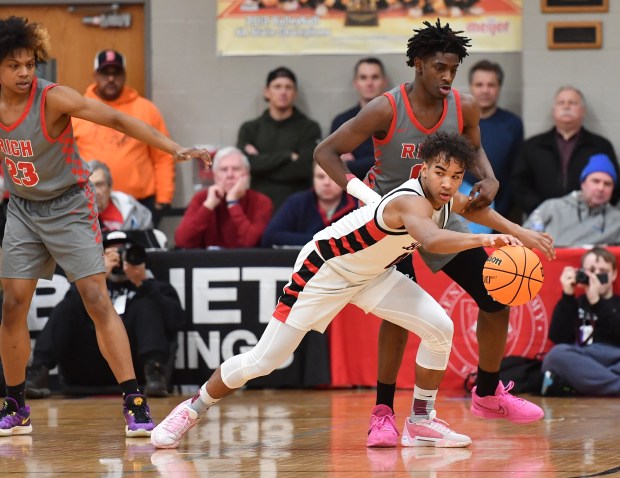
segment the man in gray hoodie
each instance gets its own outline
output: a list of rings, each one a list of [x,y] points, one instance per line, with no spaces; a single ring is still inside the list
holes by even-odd
[[[610,158],[605,154],[594,154],[590,159],[580,176],[581,184],[580,190],[576,190],[560,198],[549,199],[540,204],[530,215],[524,224],[525,228],[548,232],[554,237],[556,247],[576,247],[586,245],[601,245],[620,244],[620,210],[610,204],[613,191],[617,181],[617,173]]]

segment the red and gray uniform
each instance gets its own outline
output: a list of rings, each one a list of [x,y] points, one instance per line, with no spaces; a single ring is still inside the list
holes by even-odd
[[[381,195],[388,193],[410,178],[417,178],[423,162],[419,155],[419,151],[427,136],[440,131],[450,133],[463,133],[463,118],[462,114],[460,96],[457,90],[453,89],[443,101],[443,113],[438,122],[430,128],[425,128],[416,118],[411,107],[406,90],[406,84],[402,84],[383,94],[391,103],[393,114],[389,129],[384,139],[372,138],[375,150],[375,163],[366,176],[365,181],[370,187]],[[420,255],[434,272],[438,271],[453,258],[454,254],[447,255],[429,254],[421,248]],[[458,218],[453,216],[445,228],[460,232],[469,232]]]
[[[42,201],[57,198],[74,185],[86,185],[91,173],[86,162],[81,159],[74,143],[71,121],[58,138],[50,138],[45,122],[44,106],[48,91],[56,85],[45,80],[35,78],[28,103],[23,114],[14,124],[7,126],[0,124],[0,154],[2,154],[5,183],[5,187],[11,195],[32,201]]]
[[[31,279],[52,277],[57,262],[65,271],[71,281],[100,272],[104,272],[101,239],[93,188],[88,179],[91,174],[86,162],[81,159],[74,143],[71,121],[57,138],[50,137],[45,119],[45,103],[48,92],[57,85],[34,77],[28,102],[21,117],[11,125],[0,124],[0,149],[6,188],[10,193],[3,247],[2,277]]]

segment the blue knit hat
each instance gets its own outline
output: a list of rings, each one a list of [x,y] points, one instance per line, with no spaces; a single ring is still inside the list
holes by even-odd
[[[617,174],[611,159],[610,159],[608,155],[602,153],[591,156],[588,163],[582,171],[580,179],[582,183],[590,173],[600,172],[607,173],[613,180],[614,184],[618,183],[617,182]]]

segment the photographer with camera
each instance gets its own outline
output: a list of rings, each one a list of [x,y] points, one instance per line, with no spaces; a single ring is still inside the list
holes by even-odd
[[[568,266],[564,268],[560,278],[563,294],[554,309],[548,337],[556,344],[543,359],[542,369],[545,373],[541,394],[548,396],[558,396],[576,394],[595,396],[620,395],[620,296],[613,293],[613,284],[617,276],[616,257],[605,248],[595,247],[582,256],[580,269]],[[576,290],[584,290],[583,294],[577,297]]]
[[[106,271],[106,281],[112,302],[124,325],[129,339],[133,362],[139,383],[145,384],[145,395],[152,397],[168,396],[167,366],[175,349],[177,332],[184,327],[184,314],[177,292],[170,284],[154,279],[146,267],[147,252],[139,240],[139,231],[111,231],[104,235],[104,260]],[[73,284],[64,298],[52,309],[49,319],[38,337],[34,348],[32,365],[28,369],[26,384],[26,395],[30,398],[44,398],[50,395],[49,382],[49,370],[58,365],[64,392],[78,394],[108,393],[117,389],[117,383],[107,363],[98,348],[94,325],[81,300],[76,288]]]

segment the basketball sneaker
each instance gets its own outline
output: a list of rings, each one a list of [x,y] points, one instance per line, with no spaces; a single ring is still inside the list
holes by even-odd
[[[402,446],[409,447],[431,447],[446,448],[465,447],[473,442],[468,436],[456,433],[448,427],[448,424],[442,420],[436,418],[436,411],[432,410],[429,415],[429,419],[422,420],[415,423],[411,422],[409,416],[405,421],[401,442]]]
[[[4,401],[2,409],[0,409],[0,436],[21,435],[30,434],[32,430],[30,415],[30,407],[26,405],[22,408],[19,408],[17,403],[13,398],[6,397]]]
[[[128,437],[149,437],[154,427],[154,424],[151,418],[146,396],[139,394],[131,394],[126,396],[124,403],[124,416],[126,421],[125,434]]]
[[[375,406],[371,412],[370,423],[367,440],[367,447],[397,447],[399,433],[396,427],[392,410],[388,405],[381,404]]]
[[[190,407],[191,399],[189,399],[176,406],[172,411],[153,431],[151,435],[151,443],[157,448],[177,448],[180,440],[187,431],[195,425],[200,419],[197,412]]]
[[[530,423],[544,418],[544,411],[538,406],[521,398],[516,397],[508,393],[514,386],[514,382],[510,381],[505,388],[500,380],[494,396],[479,397],[476,393],[476,386],[472,391],[472,402],[470,410],[476,417],[492,419],[504,418],[514,423]]]

